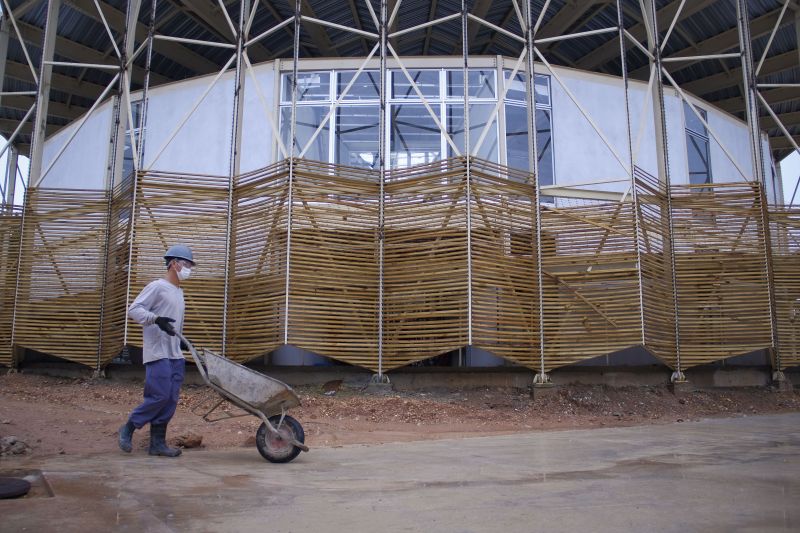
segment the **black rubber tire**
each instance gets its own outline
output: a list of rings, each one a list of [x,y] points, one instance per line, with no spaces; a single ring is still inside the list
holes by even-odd
[[[273,463],[288,463],[298,456],[302,450],[286,441],[282,439],[270,439],[270,433],[263,422],[257,431],[256,438],[256,445],[260,454],[267,460]],[[285,415],[279,432],[290,432],[296,441],[303,443],[305,438],[304,431],[301,424],[291,416]],[[281,415],[274,415],[268,419],[275,428],[280,421]]]
[[[31,487],[30,483],[23,479],[18,478],[0,477],[0,499],[7,499],[20,497],[26,495],[29,491]]]

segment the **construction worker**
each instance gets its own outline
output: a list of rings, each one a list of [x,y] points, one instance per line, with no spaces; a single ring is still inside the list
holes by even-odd
[[[187,347],[175,336],[176,332],[182,332],[185,306],[181,281],[188,279],[195,264],[191,249],[183,245],[173,245],[164,255],[167,271],[164,277],[148,284],[129,307],[128,316],[143,326],[143,360],[146,371],[143,402],[132,411],[127,422],[119,429],[119,447],[126,452],[131,452],[133,432],[150,423],[150,438],[149,455],[175,457],[181,454],[181,449],[168,447],[166,441],[167,426],[175,412],[179,398],[180,388],[184,378],[185,360],[182,351]]]

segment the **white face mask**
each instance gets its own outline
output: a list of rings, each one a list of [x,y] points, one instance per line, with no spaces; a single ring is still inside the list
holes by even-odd
[[[183,266],[180,271],[177,272],[178,279],[182,281],[187,279],[190,277],[192,269],[188,267]]]

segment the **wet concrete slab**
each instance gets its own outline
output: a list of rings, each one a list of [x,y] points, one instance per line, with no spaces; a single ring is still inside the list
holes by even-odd
[[[317,449],[284,466],[264,462],[253,447],[220,451],[188,450],[179,459],[155,458],[139,453],[0,461],[0,471],[41,471],[53,496],[0,501],[0,531],[172,531],[369,532],[373,531],[474,532],[584,531],[800,531],[800,414],[711,420],[659,426],[534,433],[520,435]]]

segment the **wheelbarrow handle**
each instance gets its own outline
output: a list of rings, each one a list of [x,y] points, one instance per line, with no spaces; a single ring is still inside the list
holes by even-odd
[[[205,366],[203,361],[191,342],[179,332],[176,332],[176,335],[182,343],[186,345],[192,357],[201,376],[206,384],[210,385],[210,383]]]

